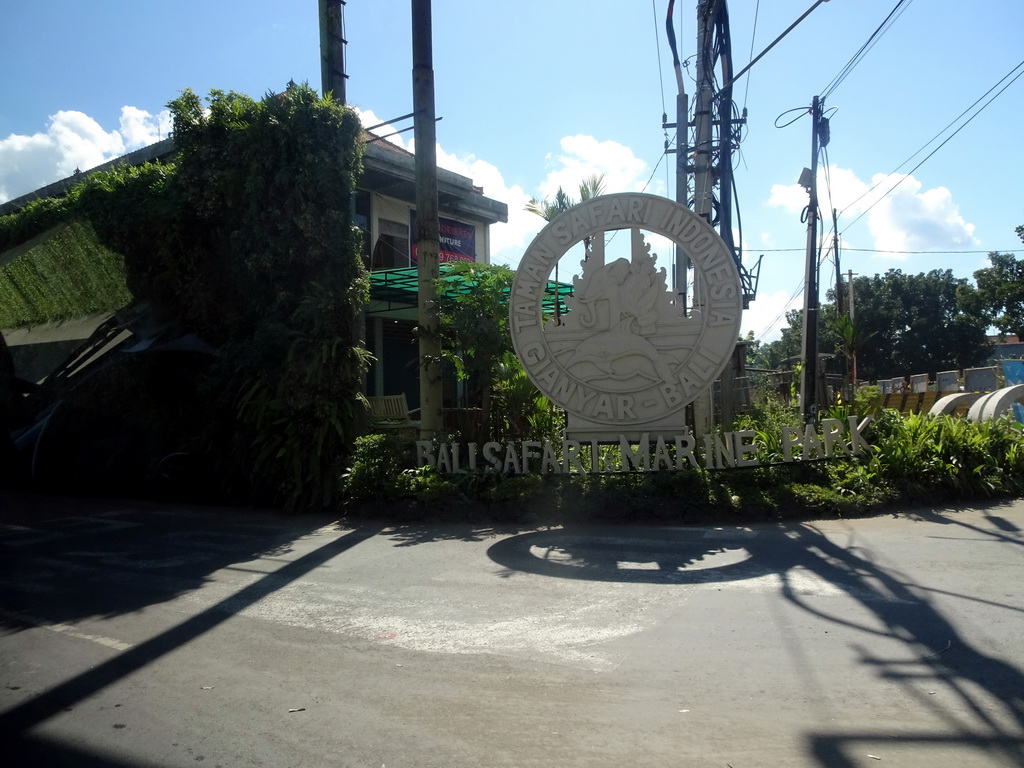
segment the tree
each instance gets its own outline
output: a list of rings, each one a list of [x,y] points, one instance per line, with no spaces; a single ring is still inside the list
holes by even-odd
[[[859,277],[854,280],[856,322],[852,327],[838,319],[834,303],[823,304],[819,310],[824,321],[819,326],[818,350],[822,353],[835,353],[839,362],[855,350],[859,378],[877,380],[928,372],[934,376],[938,371],[960,369],[982,364],[988,357],[990,347],[986,335],[988,321],[977,308],[979,303],[968,280],[953,277],[951,270],[936,270],[911,276],[893,268],[881,276]],[[787,359],[801,355],[802,310],[791,310],[786,316],[788,323],[780,339],[764,346],[760,352],[766,367],[782,367]],[[833,363],[831,367],[838,373],[843,371],[842,364]]]
[[[579,201],[574,201],[560,186],[557,191],[554,200],[550,202],[546,199],[531,198],[524,209],[540,216],[546,221],[550,222],[560,214],[580,202],[583,202],[604,193],[604,174],[593,174],[582,181],[579,186]]]
[[[453,365],[460,379],[474,382],[479,387],[481,404],[484,414],[484,424],[488,423],[491,395],[499,361],[513,351],[509,326],[507,296],[516,274],[508,267],[467,262],[454,262],[447,265],[444,274],[439,281],[437,303],[441,341],[444,358]]]
[[[582,181],[578,188],[580,200],[575,202],[560,186],[557,191],[554,200],[531,198],[524,209],[542,217],[545,221],[550,222],[562,213],[568,210],[579,202],[584,202],[603,193],[604,189],[604,174],[593,174]],[[591,238],[587,237],[583,239],[584,251],[584,260],[588,259],[591,245]],[[560,303],[556,297],[556,305],[555,309],[556,321],[559,324]],[[559,263],[556,261],[554,273],[555,283],[559,282]]]
[[[793,309],[786,312],[787,327],[782,328],[780,338],[762,345],[759,349],[755,367],[760,367],[775,370],[792,368],[797,357],[801,354],[801,339],[802,311],[798,309]]]
[[[552,407],[529,379],[515,355],[509,328],[508,296],[515,274],[509,267],[456,261],[447,265],[439,282],[437,303],[443,356],[455,369],[457,376],[472,386],[482,411],[482,425],[487,439],[524,438],[552,413]]]
[[[881,276],[859,277],[854,280],[857,328],[865,343],[857,356],[859,377],[867,379],[891,378],[926,372],[933,376],[940,371],[966,368],[981,364],[988,356],[989,346],[986,335],[988,321],[974,309],[970,296],[971,287],[966,279],[954,278],[951,270],[935,270],[911,276],[893,268]]]
[[[780,339],[763,345],[759,351],[758,367],[762,367],[780,370],[793,368],[804,354],[803,335],[803,310],[793,308],[786,313],[787,326],[782,329]],[[830,354],[835,352],[836,335],[829,318],[835,315],[835,306],[824,302],[819,308],[819,314],[823,321],[818,324],[819,335],[817,346],[819,353]]]
[[[853,367],[857,356],[863,348],[876,333],[865,333],[861,327],[860,323],[856,323],[846,314],[832,316],[831,327],[837,338],[837,349],[845,358],[848,372],[852,375],[854,371]]]
[[[976,310],[983,315],[1003,334],[1015,335],[1019,338],[1024,337],[1024,261],[1017,259],[1013,254],[992,252],[988,256],[991,266],[975,271],[974,276],[977,286],[976,297],[977,301]],[[1024,229],[1018,227],[1018,232],[1024,234]]]

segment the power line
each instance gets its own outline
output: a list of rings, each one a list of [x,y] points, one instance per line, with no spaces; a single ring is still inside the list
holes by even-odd
[[[910,4],[914,0],[899,0],[884,20],[832,81],[828,84],[819,97],[821,101],[825,101],[831,94],[846,78],[860,62],[894,22]]]
[[[801,277],[790,298],[774,319],[757,334],[755,340],[759,341],[772,331],[788,312],[793,303],[799,298],[803,291],[804,287],[804,279]]]
[[[652,11],[654,15],[656,49],[658,69],[659,81],[663,111],[663,114],[666,113],[666,104],[664,84],[661,63],[660,38],[658,23],[658,18],[656,4],[655,0],[652,0]]]
[[[754,49],[759,11],[760,0],[757,0],[754,17],[753,27],[751,37],[750,51],[748,58],[753,60]],[[743,104],[742,112],[746,113],[747,104],[751,77],[748,76],[745,84]]]
[[[1024,59],[1017,65],[1011,71],[998,81],[995,87],[1017,70],[1021,70],[995,94],[962,124],[923,159],[906,174],[899,179],[893,186],[846,226],[847,228],[852,226],[864,216],[876,205],[892,192],[943,147],[947,143],[969,124],[1024,73]],[[990,93],[992,88],[986,94]]]
[[[962,112],[892,171],[847,205],[846,208],[850,208],[862,199],[871,193],[923,151],[972,109],[1018,69],[1024,65],[1024,60],[1013,68]]]

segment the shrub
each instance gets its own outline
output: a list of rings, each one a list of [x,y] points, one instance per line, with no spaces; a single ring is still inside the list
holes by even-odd
[[[411,484],[407,473],[411,470],[413,458],[411,441],[394,434],[369,434],[356,438],[349,468],[342,476],[344,491],[349,498],[356,500],[368,500],[378,498],[392,500],[410,495]]]
[[[887,479],[912,497],[934,496],[937,492],[959,498],[976,498],[1020,492],[1024,477],[1024,467],[1021,463],[1024,446],[1019,425],[1006,418],[983,422],[973,422],[948,415],[911,414],[902,416],[893,411],[885,411],[874,426],[874,443],[877,449],[869,465],[871,471]]]

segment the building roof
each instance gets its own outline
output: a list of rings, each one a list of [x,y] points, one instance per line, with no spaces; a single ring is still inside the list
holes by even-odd
[[[415,204],[415,155],[385,140],[370,138],[366,144],[364,154],[364,168],[359,187]],[[444,212],[475,223],[490,224],[508,221],[508,208],[505,203],[485,197],[480,187],[476,187],[470,178],[439,167],[437,171],[439,208]]]
[[[359,188],[389,196],[411,203],[415,203],[415,156],[402,148],[366,133],[366,143],[363,158],[363,173],[358,184]],[[505,203],[485,197],[469,178],[438,167],[438,204],[443,213],[484,225],[508,221],[508,209]],[[15,213],[34,200],[60,196],[66,193],[90,173],[109,170],[120,165],[137,165],[170,157],[177,151],[172,137],[103,163],[85,172],[79,172],[14,199],[0,205],[0,215]]]

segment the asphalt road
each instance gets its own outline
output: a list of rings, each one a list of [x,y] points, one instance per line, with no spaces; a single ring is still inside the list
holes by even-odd
[[[371,768],[414,766],[818,766],[1024,766],[1024,596],[1024,502],[965,509],[927,509],[867,520],[715,527],[597,527],[530,529],[364,522],[349,526],[330,519],[119,501],[88,501],[0,495],[0,729],[6,766],[365,766]]]

